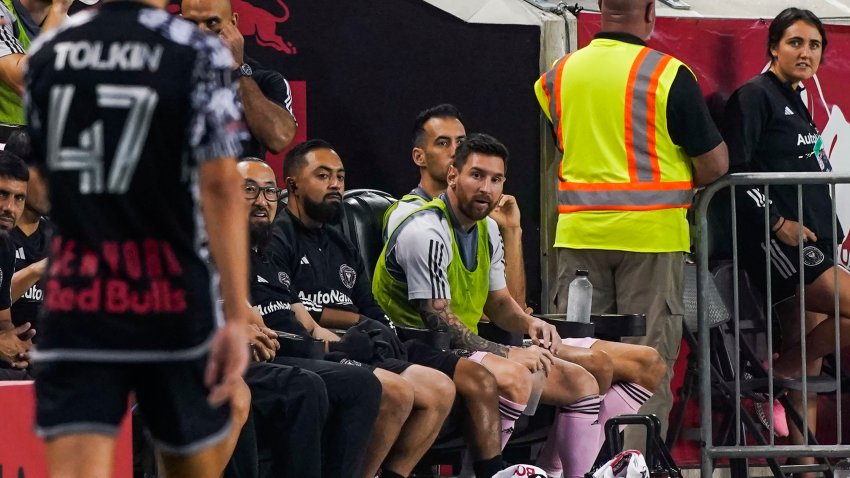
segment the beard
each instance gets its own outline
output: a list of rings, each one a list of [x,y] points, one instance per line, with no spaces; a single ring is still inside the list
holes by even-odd
[[[496,206],[497,203],[495,201],[491,201],[490,205],[486,209],[482,211],[478,210],[473,207],[474,202],[470,201],[458,201],[458,207],[463,214],[467,217],[475,221],[478,221],[487,217],[490,213]]]
[[[269,244],[272,236],[272,222],[262,224],[257,224],[251,223],[249,229],[251,246],[260,250]]]
[[[337,223],[341,217],[342,205],[341,201],[331,202],[314,202],[310,199],[305,197],[303,201],[304,211],[309,217],[318,222],[323,223]]]

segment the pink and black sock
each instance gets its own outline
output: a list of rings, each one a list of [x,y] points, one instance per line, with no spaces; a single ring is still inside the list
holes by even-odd
[[[653,394],[642,386],[632,382],[618,382],[613,384],[605,396],[602,403],[599,414],[599,422],[602,429],[600,435],[604,442],[604,425],[608,419],[625,414],[635,414],[640,408]]]
[[[556,434],[560,458],[563,469],[564,478],[582,478],[591,468],[599,452],[599,441],[588,437],[599,437],[599,415],[602,397],[598,395],[590,395],[562,408],[557,416],[555,425],[557,429]]]
[[[526,405],[513,402],[501,396],[499,398],[499,404],[501,439],[501,448],[502,451],[513,433],[515,423],[525,409]]]
[[[536,466],[546,471],[549,477],[558,477],[562,475],[562,466],[558,447],[557,434],[558,426],[554,424],[550,428],[546,441],[536,461]]]

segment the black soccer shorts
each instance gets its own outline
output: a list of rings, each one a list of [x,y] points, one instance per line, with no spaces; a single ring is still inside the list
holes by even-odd
[[[786,245],[773,236],[768,250],[771,257],[771,297],[774,303],[790,297],[794,296],[799,286],[800,254],[798,247]],[[835,265],[834,256],[834,247],[831,240],[824,239],[813,243],[804,243],[802,251],[803,267],[803,281],[805,285],[809,285]],[[766,258],[764,242],[760,241],[758,251],[752,245],[740,255],[742,263],[750,276],[759,287],[762,293],[766,294],[764,287],[767,282],[765,268]]]
[[[175,362],[133,363],[73,362],[55,362],[37,363],[35,368],[36,408],[36,433],[47,440],[70,434],[92,433],[115,436],[127,408],[130,393],[134,392],[139,409],[159,450],[176,455],[190,455],[223,441],[231,431],[230,411],[228,404],[214,408],[206,401],[209,391],[203,382],[206,356],[197,359]]]

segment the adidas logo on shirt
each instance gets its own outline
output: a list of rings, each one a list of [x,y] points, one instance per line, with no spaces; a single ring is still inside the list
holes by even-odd
[[[16,250],[15,258],[17,259],[24,260],[26,259],[23,246],[21,247]]]
[[[268,281],[262,277],[258,275],[257,276],[257,282],[260,283],[268,283]]]
[[[300,264],[305,264],[309,265],[310,263],[305,254],[301,259],[300,262]]]
[[[793,111],[791,110],[789,106],[786,106],[784,112],[785,116],[789,116],[794,115]]]

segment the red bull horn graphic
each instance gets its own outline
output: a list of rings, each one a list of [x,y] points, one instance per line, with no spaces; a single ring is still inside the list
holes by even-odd
[[[275,0],[282,10],[280,16],[276,16],[270,11],[256,6],[245,0],[231,0],[232,9],[239,14],[238,26],[241,33],[245,36],[254,36],[257,44],[264,47],[269,47],[286,54],[293,55],[297,53],[296,47],[290,42],[283,40],[277,32],[278,25],[286,22],[290,16],[289,6],[282,0]]]

